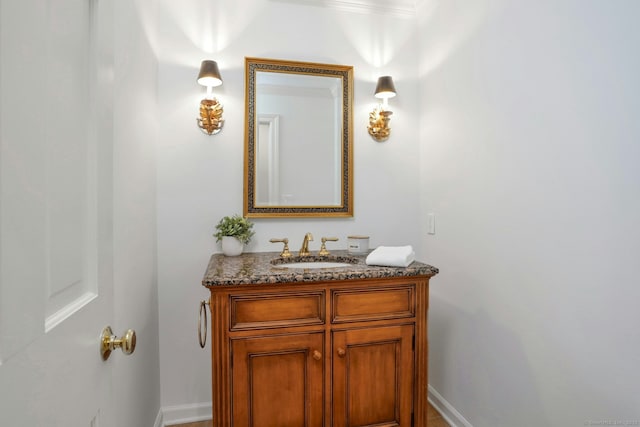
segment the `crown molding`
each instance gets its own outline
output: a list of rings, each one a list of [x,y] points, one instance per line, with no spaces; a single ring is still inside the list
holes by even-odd
[[[399,16],[412,17],[416,17],[416,0],[269,0],[273,2],[277,2],[330,8],[352,12],[364,13],[389,14]]]

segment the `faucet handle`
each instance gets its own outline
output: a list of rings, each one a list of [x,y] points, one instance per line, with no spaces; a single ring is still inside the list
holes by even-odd
[[[288,243],[289,242],[288,238],[284,238],[280,239],[273,238],[269,240],[272,243],[284,243],[284,246],[282,252],[280,253],[280,257],[285,258],[291,257],[291,254],[289,250]]]
[[[322,237],[321,240],[321,246],[320,250],[318,254],[320,256],[325,256],[330,254],[328,250],[326,248],[326,242],[329,241],[336,241],[340,240],[336,237]]]

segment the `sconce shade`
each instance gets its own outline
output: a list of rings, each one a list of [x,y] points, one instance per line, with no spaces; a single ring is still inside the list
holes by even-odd
[[[218,66],[216,62],[217,61],[209,60],[202,61],[200,71],[198,75],[197,82],[201,85],[209,87],[214,87],[222,85],[222,80]]]
[[[396,90],[391,76],[383,76],[378,79],[374,97],[379,98],[391,98],[396,96]]]
[[[396,90],[391,76],[381,76],[378,80],[374,96],[383,100],[369,115],[369,121],[368,132],[376,141],[381,142],[385,141],[390,137],[391,129],[389,126],[390,116],[394,113],[388,109],[388,99],[396,96]]]

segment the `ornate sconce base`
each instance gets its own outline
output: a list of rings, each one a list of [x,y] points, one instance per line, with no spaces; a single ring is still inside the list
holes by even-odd
[[[379,106],[370,113],[369,120],[368,132],[376,141],[381,142],[387,140],[390,135],[391,129],[388,125],[389,125],[390,117],[394,112],[383,110],[382,106]]]
[[[222,119],[223,110],[223,106],[215,99],[203,99],[200,104],[200,116],[197,120],[198,127],[204,132],[210,135],[214,135],[220,132],[224,124],[224,119]]]

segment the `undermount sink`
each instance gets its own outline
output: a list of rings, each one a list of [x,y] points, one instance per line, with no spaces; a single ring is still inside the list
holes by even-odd
[[[347,267],[351,265],[350,263],[337,262],[317,261],[310,261],[306,262],[295,262],[279,264],[278,263],[277,267],[288,268],[315,269],[313,268],[334,268]]]
[[[359,261],[357,259],[349,256],[317,256],[312,255],[308,256],[295,256],[288,258],[278,258],[271,261],[271,264],[275,267],[280,268],[303,269],[317,269],[340,268],[351,266]]]

